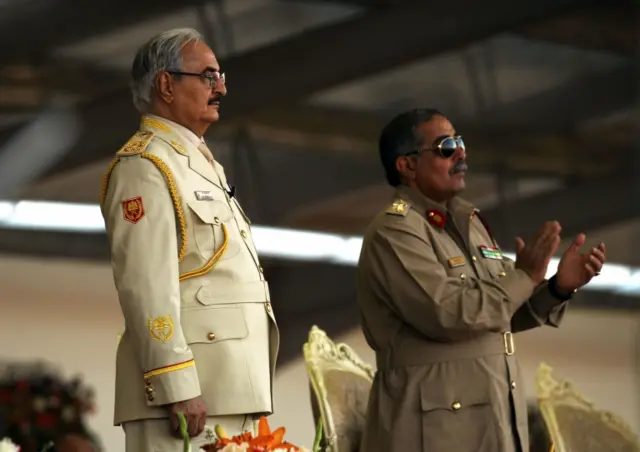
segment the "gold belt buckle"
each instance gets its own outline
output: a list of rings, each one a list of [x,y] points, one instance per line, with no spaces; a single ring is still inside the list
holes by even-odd
[[[515,346],[513,336],[513,334],[509,331],[503,333],[503,338],[505,354],[508,356],[514,355],[515,351]]]

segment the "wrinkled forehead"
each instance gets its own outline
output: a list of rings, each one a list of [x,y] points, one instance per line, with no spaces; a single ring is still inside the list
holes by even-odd
[[[422,123],[415,129],[422,146],[430,145],[440,138],[448,136],[452,136],[456,134],[456,130],[448,119],[442,116],[437,115],[430,120]]]
[[[201,41],[187,44],[182,50],[181,56],[182,56],[183,69],[188,72],[198,73],[219,71],[220,69],[219,64],[213,52],[207,44]]]

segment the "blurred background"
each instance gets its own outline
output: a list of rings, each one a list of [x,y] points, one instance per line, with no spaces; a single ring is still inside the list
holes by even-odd
[[[640,163],[638,91],[640,87],[638,1],[532,0],[367,1],[181,0],[82,2],[67,0],[0,0],[0,360],[12,362],[51,361],[67,375],[79,374],[96,392],[97,411],[89,421],[108,452],[123,450],[122,430],[112,426],[115,350],[123,322],[114,289],[102,219],[97,205],[101,177],[113,155],[136,130],[139,121],[128,90],[128,72],[135,50],[152,35],[170,28],[193,27],[204,33],[226,73],[229,95],[221,102],[221,120],[206,137],[253,222],[283,340],[276,386],[276,411],[271,423],[287,425],[289,440],[311,446],[314,431],[307,378],[301,348],[313,323],[353,347],[366,362],[375,361],[361,334],[355,304],[354,270],[362,231],[374,214],[392,200],[377,157],[377,136],[382,126],[397,112],[416,107],[435,107],[447,114],[467,142],[469,170],[465,197],[482,210],[503,249],[512,251],[514,235],[529,236],[544,220],[560,220],[567,241],[583,230],[590,246],[604,240],[611,263],[589,289],[579,293],[562,328],[530,331],[517,337],[517,348],[533,398],[535,369],[543,361],[571,380],[600,407],[618,413],[640,433]]]

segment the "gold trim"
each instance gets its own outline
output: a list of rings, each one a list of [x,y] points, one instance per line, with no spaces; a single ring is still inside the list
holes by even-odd
[[[224,238],[221,246],[214,254],[204,266],[199,269],[184,273],[179,277],[179,281],[181,282],[185,280],[204,275],[212,271],[222,257],[228,246],[228,233],[226,225],[223,223],[221,225]]]
[[[191,360],[185,362],[167,366],[152,370],[147,372],[143,374],[143,378],[147,379],[153,377],[168,373],[185,369],[191,367],[195,366],[195,362],[192,358]]]

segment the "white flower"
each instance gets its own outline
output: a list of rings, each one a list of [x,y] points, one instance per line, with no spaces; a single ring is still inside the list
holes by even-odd
[[[0,441],[0,452],[20,452],[20,448],[7,438],[5,438]]]

